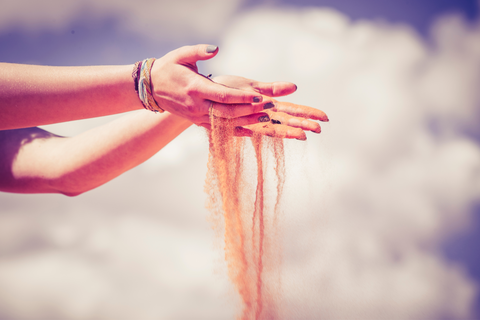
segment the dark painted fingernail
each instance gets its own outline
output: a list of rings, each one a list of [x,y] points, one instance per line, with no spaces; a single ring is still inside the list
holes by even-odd
[[[261,116],[258,118],[259,122],[269,122],[270,120],[269,116],[267,115],[263,115],[265,116]]]
[[[262,101],[262,97],[261,96],[257,96],[253,98],[253,102],[257,103]]]
[[[271,119],[271,122],[274,124],[281,124],[281,122],[277,120],[273,119]]]
[[[276,106],[271,102],[269,102],[267,103],[263,106],[263,109],[270,109]]]
[[[210,45],[206,48],[206,52],[209,53],[214,53],[217,49],[218,47],[214,45]]]
[[[295,92],[298,88],[296,84],[295,85],[294,83],[295,87]]]

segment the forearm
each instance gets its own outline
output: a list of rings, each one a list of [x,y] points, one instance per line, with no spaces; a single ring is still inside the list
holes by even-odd
[[[15,188],[5,191],[29,193],[61,193],[69,195],[76,195],[99,186],[105,183],[148,159],[192,124],[186,120],[169,113],[155,114],[144,111],[139,111],[125,116],[105,125],[71,138],[52,138],[35,140],[22,146],[12,166],[12,173],[15,180]]]
[[[0,130],[30,127],[47,124],[114,114],[143,108],[134,88],[134,84],[131,76],[133,65],[118,66],[56,67],[0,63]]]

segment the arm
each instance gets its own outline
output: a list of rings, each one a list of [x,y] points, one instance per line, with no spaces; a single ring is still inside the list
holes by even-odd
[[[143,108],[135,91],[132,77],[133,65],[116,66],[58,67],[24,65],[0,63],[0,130],[31,127],[41,125],[113,114]],[[215,106],[223,116],[227,116],[226,110],[231,109],[231,104],[242,104],[241,108],[232,115],[228,112],[228,117],[242,117],[263,111],[263,104],[254,103],[263,100],[260,94],[226,87],[213,82],[199,74],[196,64],[197,61],[213,58],[218,52],[216,46],[198,45],[177,49],[156,60],[152,68],[151,77],[153,95],[160,108],[183,117],[197,124],[208,123],[208,111],[212,102],[216,102]]]
[[[135,91],[131,74],[134,65],[119,66],[65,67],[54,67],[0,63],[0,130],[29,127],[114,114],[143,108],[141,103]]]
[[[60,137],[38,128],[34,128],[0,131],[0,152],[3,153],[0,158],[0,190],[9,192],[26,193],[62,193],[70,196],[77,195],[101,185],[143,162],[149,158],[191,125],[189,121],[167,112],[159,115],[144,111],[138,111],[107,124],[71,138]]]
[[[167,112],[160,114],[154,114],[142,110],[125,116],[112,122],[71,138],[60,137],[38,128],[17,129],[0,131],[0,191],[27,193],[61,193],[72,196],[77,195],[101,185],[143,162],[149,158],[192,124],[184,118]],[[306,118],[324,121],[329,121],[322,111],[312,108],[271,100],[275,102],[271,109],[267,110],[272,120],[280,119],[281,124],[277,123],[262,124],[258,127],[246,125],[239,135],[250,135],[254,132],[287,138],[305,139],[304,129],[320,132],[319,124]],[[223,85],[263,94],[266,98],[284,95],[295,89],[293,84],[283,82],[263,83],[232,76],[225,76],[214,79]],[[239,118],[236,125],[243,125],[243,120]]]

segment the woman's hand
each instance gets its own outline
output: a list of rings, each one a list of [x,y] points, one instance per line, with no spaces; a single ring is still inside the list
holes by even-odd
[[[283,82],[264,83],[236,76],[219,76],[212,79],[216,82],[228,87],[240,89],[246,91],[259,93],[264,96],[263,100],[266,104],[267,108],[265,112],[269,117],[270,121],[268,122],[244,125],[239,122],[236,131],[237,135],[242,136],[251,136],[256,133],[270,136],[306,140],[306,135],[304,131],[311,131],[319,134],[321,130],[319,123],[311,120],[317,120],[325,122],[329,121],[328,117],[323,111],[309,107],[286,102],[281,102],[270,98],[291,94],[297,89],[293,83]]]
[[[204,126],[209,124],[209,108],[213,108],[217,116],[225,118],[238,118],[239,125],[245,125],[259,122],[265,119],[264,106],[269,101],[262,101],[263,97],[260,92],[239,90],[231,86],[226,86],[215,83],[198,73],[196,61],[211,59],[217,54],[218,50],[217,46],[197,45],[195,46],[186,46],[170,52],[161,58],[156,60],[152,67],[151,76],[152,89],[154,98],[159,106],[163,109],[187,119],[195,124]]]

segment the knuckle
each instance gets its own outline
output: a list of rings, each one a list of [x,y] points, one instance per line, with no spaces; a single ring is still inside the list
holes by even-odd
[[[197,96],[199,94],[200,90],[200,83],[197,81],[192,81],[185,87],[186,93],[189,97]]]
[[[179,53],[187,52],[190,48],[190,46],[183,46],[174,51],[177,51]]]
[[[172,57],[178,56],[179,55],[185,50],[185,46],[178,48],[167,53],[165,56]]]
[[[256,81],[252,81],[250,84],[250,85],[254,90],[255,91],[261,94],[265,94],[265,91],[261,83]]]
[[[196,105],[192,103],[190,103],[186,105],[186,108],[189,114],[193,117],[197,117],[199,112],[199,111]]]
[[[233,104],[232,106],[224,107],[221,110],[222,117],[225,118],[230,119],[235,118],[235,107]]]
[[[201,125],[202,124],[201,117],[195,116],[193,118],[192,116],[190,121],[195,124],[197,125]]]
[[[215,94],[217,101],[221,102],[226,103],[228,99],[228,95],[226,91],[223,89],[219,90]]]
[[[274,85],[272,85],[269,93],[270,95],[275,97],[276,96],[280,94],[278,86]]]

